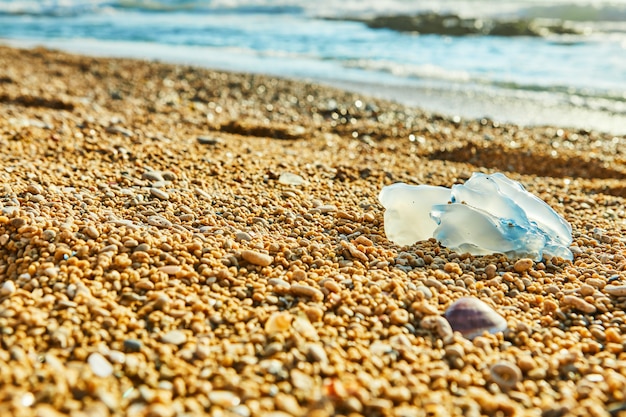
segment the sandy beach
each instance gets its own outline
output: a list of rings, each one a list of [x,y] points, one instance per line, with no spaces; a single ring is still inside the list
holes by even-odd
[[[448,119],[390,102],[307,83],[136,60],[85,57],[41,49],[0,48],[0,416],[272,416],[586,416],[626,415],[626,139],[622,136],[556,126],[524,128],[481,120]],[[386,239],[378,195],[383,186],[397,182],[450,186],[466,181],[473,172],[504,172],[563,215],[573,225],[573,263],[557,258],[536,262],[511,260],[502,255],[475,257],[451,252],[432,239],[401,248]],[[508,330],[468,339],[442,325],[443,314],[454,301],[465,296],[480,298],[506,319]]]

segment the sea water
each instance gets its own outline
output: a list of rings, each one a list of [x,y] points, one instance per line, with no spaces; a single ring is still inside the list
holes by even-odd
[[[6,43],[21,46],[41,45],[89,54],[140,57],[195,64],[218,69],[262,73],[324,82],[395,99],[433,111],[473,118],[485,116],[525,124],[559,124],[582,128],[594,128],[617,133],[626,133],[626,2],[598,0],[394,0],[381,2],[376,0],[315,0],[117,0],[0,0],[0,38]],[[376,16],[393,15],[413,16],[420,13],[520,22],[530,19],[563,28],[573,29],[574,34],[549,34],[540,37],[475,35],[455,36],[396,31],[391,28],[371,29],[364,21]]]

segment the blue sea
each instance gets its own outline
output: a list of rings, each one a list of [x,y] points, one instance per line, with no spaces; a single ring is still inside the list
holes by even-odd
[[[626,134],[626,1],[582,0],[325,0],[40,0],[0,0],[0,43],[31,48],[38,45],[91,55],[145,58],[233,71],[261,73],[324,83],[399,101],[445,115],[472,118],[488,117],[524,125],[545,124]],[[399,18],[425,17],[441,25],[440,30],[430,31],[426,24],[418,24],[409,30],[399,30],[394,24],[377,26],[371,23],[381,16]],[[522,31],[511,36],[483,30],[494,23],[536,29],[531,35]],[[459,18],[472,33],[452,33]]]

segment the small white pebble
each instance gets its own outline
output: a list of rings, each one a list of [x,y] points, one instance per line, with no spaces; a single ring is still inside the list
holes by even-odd
[[[186,335],[183,331],[179,330],[172,330],[161,337],[162,342],[176,345],[180,345],[184,344],[187,340],[187,336]]]
[[[120,351],[115,350],[111,350],[108,354],[109,360],[115,363],[117,363],[121,364],[125,362],[125,353]]]
[[[287,172],[281,174],[278,180],[279,183],[287,185],[292,185],[297,186],[301,185],[306,184],[307,181],[302,177],[299,175]]]
[[[224,408],[228,408],[238,406],[240,403],[240,399],[237,395],[232,392],[223,390],[217,390],[211,391],[208,395],[209,401],[213,404]]]
[[[251,235],[249,233],[240,231],[235,234],[235,238],[238,242],[247,241],[251,241],[252,239]]]
[[[16,290],[16,287],[14,281],[5,281],[2,285],[1,289],[0,290],[0,295],[5,296],[13,294]]]
[[[150,188],[150,191],[151,195],[161,200],[169,200],[169,198],[170,198],[168,193],[158,188],[152,187],[154,188]]]
[[[99,353],[95,352],[90,355],[88,359],[88,363],[92,372],[99,377],[105,378],[109,376],[113,373],[113,367],[110,362]]]
[[[167,265],[165,266],[159,267],[160,271],[165,273],[168,275],[175,275],[181,271],[181,267],[177,265]]]
[[[321,344],[314,343],[310,343],[307,347],[307,354],[313,361],[322,363],[323,364],[328,364],[328,358],[324,348]]]
[[[21,397],[21,401],[20,402],[23,407],[28,407],[32,406],[35,402],[35,396],[31,392],[27,392]]]
[[[142,174],[142,178],[146,179],[153,182],[164,181],[164,177],[163,176],[160,172],[156,171],[148,171]]]
[[[318,209],[321,213],[326,214],[324,213],[329,213],[337,211],[337,207],[333,205],[321,205],[323,206],[319,206]]]
[[[93,226],[87,226],[83,231],[86,235],[92,239],[96,239],[98,238],[100,234],[98,230]]]

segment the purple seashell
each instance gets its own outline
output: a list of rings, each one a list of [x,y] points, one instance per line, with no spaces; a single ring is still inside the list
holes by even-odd
[[[454,331],[459,331],[465,338],[472,339],[483,334],[484,332],[493,333],[506,330],[507,326],[506,320],[488,305],[477,298],[467,297],[462,297],[453,303],[445,312],[445,316]]]

